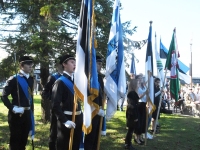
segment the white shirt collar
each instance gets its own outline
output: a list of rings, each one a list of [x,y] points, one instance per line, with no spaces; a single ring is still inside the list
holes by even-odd
[[[20,74],[21,73],[28,79],[30,75],[25,73],[23,70],[20,70]]]
[[[64,73],[71,77],[72,82],[73,80],[73,75],[70,75],[68,72],[64,71],[62,72]]]

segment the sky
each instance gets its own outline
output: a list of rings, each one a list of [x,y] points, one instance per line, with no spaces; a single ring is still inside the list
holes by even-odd
[[[200,0],[140,0],[120,0],[121,4],[122,4],[121,17],[122,22],[131,20],[132,27],[137,26],[137,32],[133,34],[130,38],[134,41],[139,41],[147,39],[149,31],[149,21],[153,21],[152,28],[152,44],[154,50],[155,40],[155,31],[157,35],[157,47],[159,50],[159,46],[160,36],[163,43],[168,50],[173,32],[173,30],[176,26],[176,33],[180,57],[179,59],[188,66],[191,60],[190,57],[191,52],[190,51],[190,45],[192,42],[192,52],[193,58],[192,62],[193,66],[193,77],[200,77],[200,71],[198,67],[199,66],[200,48],[200,17],[199,19],[200,11]],[[134,50],[135,57],[139,59],[139,63],[136,63],[136,73],[144,73],[145,67],[145,60],[147,44],[140,50]],[[4,51],[1,49],[0,61],[6,55]],[[154,69],[155,75],[157,72],[155,71],[156,64]]]
[[[152,26],[152,45],[154,50],[155,40],[155,31],[157,36],[157,49],[159,49],[160,36],[163,43],[167,49],[169,49],[170,43],[172,38],[173,30],[176,26],[176,34],[179,52],[181,61],[188,66],[191,61],[190,57],[191,55],[190,46],[192,42],[192,53],[193,77],[200,77],[199,61],[200,55],[200,17],[199,19],[200,11],[200,0],[139,0],[121,0],[122,10],[120,11],[122,23],[126,21],[131,20],[132,27],[137,26],[137,32],[133,34],[130,38],[134,41],[140,41],[148,38],[149,28],[149,21],[153,21]],[[136,63],[136,73],[145,73],[145,61],[147,44],[140,50],[134,50],[135,56],[139,59],[139,63]],[[155,67],[154,68],[155,75],[157,73]]]

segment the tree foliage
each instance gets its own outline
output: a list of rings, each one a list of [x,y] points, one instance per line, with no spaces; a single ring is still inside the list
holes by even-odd
[[[3,18],[2,21],[5,24],[11,24],[17,22],[16,30],[20,32],[9,34],[4,34],[1,40],[8,43],[4,48],[11,55],[16,51],[17,58],[21,55],[33,55],[35,60],[35,64],[40,64],[40,75],[42,88],[46,84],[49,73],[49,64],[59,55],[68,53],[69,54],[74,54],[76,47],[76,38],[78,26],[80,10],[81,0],[10,0],[8,1],[0,1],[0,12]],[[113,8],[113,0],[95,0],[96,26],[96,35],[98,46],[97,53],[104,57],[107,51],[107,43],[108,39]],[[42,107],[44,110],[44,115],[43,120],[47,121],[49,120],[48,105],[49,102],[45,100],[42,100]],[[123,24],[125,33],[133,34],[134,29],[130,29],[130,21]]]

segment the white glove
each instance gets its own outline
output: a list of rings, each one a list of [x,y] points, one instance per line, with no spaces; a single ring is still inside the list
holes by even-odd
[[[76,126],[77,125],[73,122],[71,121],[67,121],[63,124],[68,128],[75,128]]]
[[[105,115],[105,114],[104,110],[100,109],[99,110],[98,115],[104,117]]]
[[[13,111],[15,114],[18,113],[23,114],[24,112],[24,108],[22,107],[15,106],[13,107]]]

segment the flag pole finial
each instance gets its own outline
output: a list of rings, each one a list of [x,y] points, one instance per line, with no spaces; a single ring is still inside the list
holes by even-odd
[[[176,32],[176,26],[173,31]]]
[[[148,22],[150,23],[150,25],[154,22],[152,21]]]

